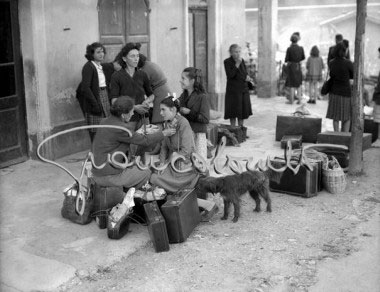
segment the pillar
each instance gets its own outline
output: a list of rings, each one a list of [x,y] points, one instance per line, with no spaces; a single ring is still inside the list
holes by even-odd
[[[258,62],[257,85],[257,93],[258,97],[272,97],[276,96],[277,87],[276,64],[275,58],[276,52],[276,42],[275,44],[277,26],[277,22],[278,0],[259,0],[258,3]]]

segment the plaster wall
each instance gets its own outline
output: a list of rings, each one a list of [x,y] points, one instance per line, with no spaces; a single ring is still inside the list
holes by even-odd
[[[188,20],[188,4],[187,0],[182,1],[174,0],[150,0],[151,11],[150,16],[150,44],[151,60],[159,65],[163,70],[168,80],[168,84],[171,90],[179,96],[182,92],[179,82],[181,74],[184,68],[188,66],[189,62]]]
[[[19,0],[19,15],[21,46],[21,51],[23,59],[25,93],[30,155],[35,156],[35,149],[41,140],[53,132],[62,130],[66,127],[73,127],[75,123],[83,123],[83,116],[75,96],[75,90],[81,78],[81,69],[86,60],[84,59],[85,48],[88,43],[98,40],[98,27],[97,0],[84,0],[80,1],[70,0],[63,1],[55,0]],[[68,154],[74,148],[69,145],[76,146],[80,144],[74,145],[66,138],[68,145],[60,143],[47,148],[50,155],[54,156],[53,152]]]

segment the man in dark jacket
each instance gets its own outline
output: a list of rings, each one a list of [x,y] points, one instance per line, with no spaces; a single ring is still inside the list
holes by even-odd
[[[343,42],[343,38],[342,34],[337,34],[335,37],[335,43],[336,43],[335,45],[330,47],[329,50],[328,54],[327,63],[329,66],[330,61],[335,58],[335,48],[337,44]]]

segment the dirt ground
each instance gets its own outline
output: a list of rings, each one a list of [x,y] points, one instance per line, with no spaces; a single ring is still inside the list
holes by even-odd
[[[213,198],[219,205],[221,211],[209,222],[200,224],[194,231],[184,244],[170,244],[170,252],[154,253],[152,242],[129,257],[112,266],[99,266],[97,273],[78,278],[63,287],[60,291],[253,291],[257,292],[280,291],[379,291],[379,252],[379,234],[373,231],[379,230],[380,200],[380,150],[372,148],[364,153],[364,165],[365,173],[359,177],[348,177],[347,189],[344,194],[332,194],[322,191],[315,197],[309,199],[272,192],[273,212],[253,213],[254,203],[246,194],[242,200],[242,215],[237,223],[231,223],[232,215],[228,221],[221,221],[222,201],[218,195]],[[368,257],[371,265],[366,262],[360,264],[360,258]],[[365,275],[356,281],[352,276],[359,273]],[[131,230],[126,236],[133,236],[134,224]],[[338,269],[331,269],[335,263]]]

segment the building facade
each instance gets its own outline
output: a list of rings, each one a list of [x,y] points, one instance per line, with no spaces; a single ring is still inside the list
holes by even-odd
[[[1,40],[8,56],[0,61],[0,72],[9,83],[0,95],[0,134],[2,138],[0,144],[0,168],[34,157],[40,142],[51,134],[85,124],[83,115],[76,99],[75,91],[81,79],[81,69],[86,61],[84,57],[86,45],[96,41],[104,42],[107,50],[107,60],[111,60],[122,46],[128,42],[141,42],[143,52],[164,70],[171,88],[177,95],[181,93],[179,82],[181,71],[188,66],[199,66],[206,76],[208,91],[213,108],[221,110],[223,106],[223,94],[225,90],[225,77],[223,61],[228,55],[228,46],[233,43],[244,45],[245,31],[245,1],[223,0],[112,0],[69,0],[65,1],[53,0],[0,0],[2,20],[1,26],[4,33]],[[42,149],[43,155],[53,159],[90,148],[87,131],[77,131],[54,139]]]

